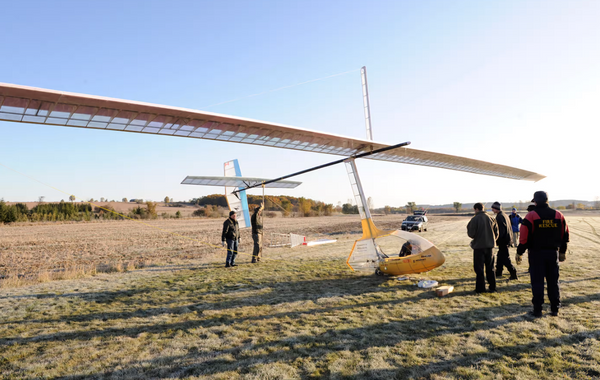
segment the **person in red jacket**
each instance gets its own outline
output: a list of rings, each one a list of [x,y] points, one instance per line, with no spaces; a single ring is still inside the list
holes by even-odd
[[[551,316],[557,316],[560,307],[559,270],[559,262],[565,261],[566,257],[567,245],[569,241],[569,229],[562,213],[549,207],[547,193],[543,191],[536,191],[532,200],[536,206],[523,220],[520,229],[520,243],[517,249],[516,260],[518,264],[522,261],[522,256],[527,249],[528,252],[532,290],[533,316],[542,317],[542,306],[544,302],[544,278],[547,283],[547,292],[551,307]]]

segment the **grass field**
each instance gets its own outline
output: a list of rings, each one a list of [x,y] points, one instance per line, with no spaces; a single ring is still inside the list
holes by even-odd
[[[29,263],[46,251],[49,258],[59,257],[61,243],[74,259],[88,234],[88,257],[100,252],[129,261],[145,255],[156,255],[146,267],[119,273],[98,273],[91,277],[0,288],[0,377],[4,379],[164,378],[269,379],[323,378],[526,379],[600,379],[600,265],[597,258],[600,247],[600,215],[567,215],[572,234],[569,257],[561,266],[561,292],[564,306],[559,317],[529,318],[531,294],[525,263],[519,267],[520,281],[499,282],[499,293],[475,295],[471,253],[466,235],[467,218],[433,217],[428,231],[422,235],[435,243],[447,256],[445,265],[422,276],[456,288],[448,297],[438,298],[432,290],[417,288],[412,281],[351,273],[344,262],[360,228],[356,218],[346,217],[265,220],[267,230],[313,235],[333,233],[338,243],[325,246],[269,249],[264,262],[251,266],[249,256],[241,255],[236,268],[224,269],[224,252],[122,222],[0,228],[3,258],[16,247],[24,250],[32,234],[42,240],[37,249],[29,248]],[[198,238],[218,227],[219,221],[164,221],[159,227]],[[399,225],[399,217],[376,218],[376,223],[387,229]],[[74,242],[61,235],[44,230],[65,226]],[[250,251],[249,236],[244,236],[242,250]],[[205,241],[216,239],[207,235]]]

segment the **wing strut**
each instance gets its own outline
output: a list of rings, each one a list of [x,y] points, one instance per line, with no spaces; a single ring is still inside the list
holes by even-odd
[[[321,165],[298,172],[260,183],[241,189],[235,190],[234,193],[265,185],[270,183],[280,181],[292,177],[327,167],[342,163],[349,159],[353,158],[356,159],[394,149],[405,146],[410,145],[411,142],[407,141],[399,144],[367,152],[345,158]]]

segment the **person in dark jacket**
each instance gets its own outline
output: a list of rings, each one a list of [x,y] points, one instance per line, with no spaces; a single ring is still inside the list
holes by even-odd
[[[475,215],[469,222],[467,226],[467,231],[468,235],[472,240],[470,244],[473,250],[474,260],[474,270],[476,274],[476,293],[482,293],[486,291],[485,286],[486,278],[489,285],[489,292],[496,292],[496,281],[494,269],[495,259],[493,250],[498,236],[498,228],[495,220],[488,215],[483,210],[483,205],[477,202],[473,207],[475,211]]]
[[[263,206],[262,202],[259,207],[256,207],[253,214],[251,218],[252,234],[254,245],[252,263],[256,263],[260,261],[261,254],[262,248],[263,230],[262,215]]]
[[[508,248],[512,240],[512,229],[510,220],[502,210],[502,205],[498,202],[494,202],[492,205],[492,210],[496,216],[496,223],[498,227],[498,232],[499,234],[496,242],[498,247],[496,270],[495,274],[497,278],[502,276],[503,268],[506,267],[510,274],[509,280],[518,280],[517,271],[511,261]]]
[[[566,261],[566,253],[569,240],[569,229],[562,213],[549,207],[547,193],[543,191],[536,191],[531,202],[535,202],[535,207],[523,220],[520,230],[520,243],[517,249],[516,261],[518,265],[522,260],[522,256],[526,249],[528,253],[533,298],[532,299],[534,317],[542,317],[542,306],[544,302],[544,280],[546,280],[548,297],[550,302],[552,316],[557,316],[561,305],[560,301],[559,276],[559,262]]]
[[[406,241],[402,246],[400,251],[399,256],[400,257],[411,256],[413,247],[410,241]]]
[[[222,244],[224,247],[227,243],[227,248],[226,267],[232,267],[236,266],[235,261],[238,252],[238,248],[240,243],[239,225],[236,219],[236,215],[235,211],[230,211],[229,218],[225,220],[223,224],[222,237]]]
[[[513,207],[512,210],[511,214],[509,216],[510,222],[511,220],[512,234],[513,235],[512,242],[512,246],[516,247],[519,243],[519,229],[520,225],[522,222],[522,217],[518,214],[517,209]]]

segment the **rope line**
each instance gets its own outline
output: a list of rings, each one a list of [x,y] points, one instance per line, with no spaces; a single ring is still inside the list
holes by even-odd
[[[270,90],[265,91],[226,101],[221,102],[199,108],[201,109],[205,109],[217,106],[234,102],[270,93],[310,83],[327,79],[334,77],[343,75],[361,70],[359,69],[355,69],[348,71],[331,75],[325,77],[314,79],[299,83],[285,86]]]

